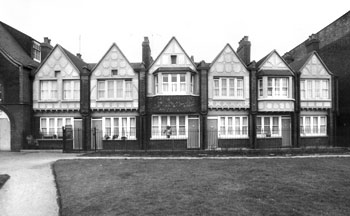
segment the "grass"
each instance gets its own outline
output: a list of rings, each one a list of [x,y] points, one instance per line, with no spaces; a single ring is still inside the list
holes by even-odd
[[[305,158],[301,159],[269,159],[215,160],[206,159],[194,160],[64,160],[56,162],[53,166],[60,195],[62,215],[206,215],[348,215],[350,208],[350,158]]]
[[[2,187],[10,177],[9,175],[5,174],[0,174],[0,190]]]

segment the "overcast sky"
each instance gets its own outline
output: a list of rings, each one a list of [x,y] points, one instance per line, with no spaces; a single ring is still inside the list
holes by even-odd
[[[274,49],[282,55],[302,42],[310,35],[317,32],[350,10],[350,0],[344,0],[291,0],[285,1],[279,0],[203,0],[199,1],[183,0],[93,0],[58,0],[54,1],[46,0],[7,0],[1,3],[0,12],[0,20],[30,36],[39,41],[43,41],[43,37],[49,37],[53,45],[59,44],[74,54],[81,52],[84,60],[89,63],[98,62],[115,41],[130,62],[141,62],[141,46],[144,36],[148,36],[150,41],[153,59],[157,57],[172,36],[176,37],[189,56],[193,55],[196,61],[204,60],[210,63],[228,42],[236,51],[239,41],[243,36],[247,35],[252,44],[251,59],[257,61]]]

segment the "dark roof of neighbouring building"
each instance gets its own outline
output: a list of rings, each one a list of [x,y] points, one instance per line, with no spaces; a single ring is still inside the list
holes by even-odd
[[[6,55],[15,62],[24,66],[35,68],[39,66],[39,63],[33,60],[29,54],[27,53],[16,39],[8,30],[10,27],[2,22],[0,22],[0,51],[4,54]],[[16,30],[17,34],[23,34],[24,38],[29,39],[32,41],[35,40],[30,37]]]

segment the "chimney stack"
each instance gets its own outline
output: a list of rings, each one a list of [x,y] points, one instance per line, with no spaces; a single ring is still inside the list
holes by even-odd
[[[52,40],[47,37],[44,37],[44,42],[40,44],[41,48],[41,61],[43,61],[51,51],[53,48],[53,47],[50,43],[51,41]]]
[[[290,52],[286,52],[283,56],[283,57],[288,64],[292,63],[294,61],[294,57],[293,56]]]
[[[77,53],[76,56],[80,59],[82,60],[82,54],[81,53]]]
[[[152,60],[151,53],[150,45],[148,37],[144,37],[144,41],[142,43],[142,62],[144,63],[146,70],[150,65]]]
[[[316,34],[312,34],[312,36],[311,34],[305,44],[307,52],[308,53],[312,52],[313,51],[317,51],[319,50],[319,46],[320,42],[317,35]]]
[[[248,39],[248,36],[244,36],[239,42],[239,47],[237,48],[237,52],[238,56],[242,59],[245,64],[248,65],[250,62],[251,43]]]
[[[191,58],[192,62],[194,62],[194,56],[193,55],[189,58]]]

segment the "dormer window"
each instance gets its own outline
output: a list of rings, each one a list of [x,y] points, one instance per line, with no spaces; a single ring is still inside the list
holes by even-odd
[[[41,61],[41,50],[40,43],[39,43],[35,41],[33,41],[33,59],[38,62],[40,63]]]
[[[177,55],[171,55],[171,64],[177,64]]]
[[[112,72],[112,76],[117,76],[118,74],[118,70],[116,69],[112,69],[111,72]]]

